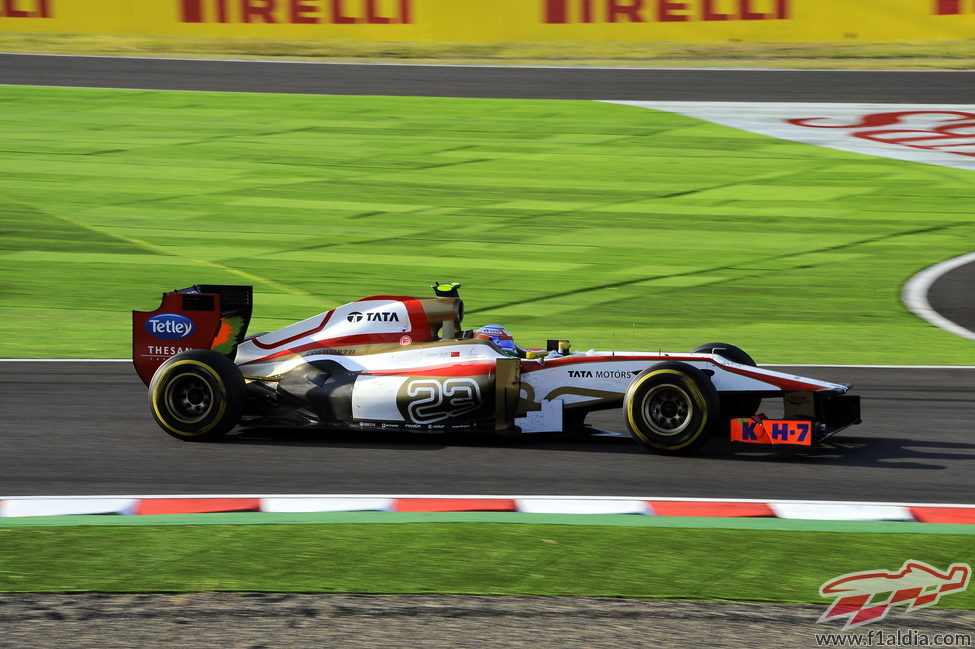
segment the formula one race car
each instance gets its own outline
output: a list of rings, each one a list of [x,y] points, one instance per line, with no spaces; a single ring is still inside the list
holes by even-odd
[[[622,407],[627,428],[638,443],[656,453],[679,454],[693,451],[719,432],[733,441],[769,445],[811,446],[860,421],[859,397],[846,394],[851,387],[759,368],[745,352],[729,344],[711,343],[685,353],[598,351],[572,352],[566,340],[549,340],[545,349],[522,349],[498,324],[464,331],[459,284],[434,284],[434,298],[372,295],[270,333],[246,336],[252,308],[251,286],[201,285],[164,293],[160,307],[152,312],[133,311],[133,358],[138,375],[148,387],[151,415],[167,433],[184,441],[216,440],[236,426],[301,427],[346,430],[388,430],[409,432],[488,431],[505,435],[540,432],[596,432],[584,423],[589,412]],[[764,397],[783,398],[783,416],[775,420],[756,414]]]

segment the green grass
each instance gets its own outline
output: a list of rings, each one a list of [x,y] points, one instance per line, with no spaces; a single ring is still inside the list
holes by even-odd
[[[566,525],[469,523],[376,524],[238,525],[106,527],[0,527],[0,592],[90,591],[115,592],[208,591],[520,594],[605,596],[829,603],[817,595],[820,583],[844,573],[872,569],[897,570],[908,557],[942,568],[971,556],[975,543],[973,535],[938,535]],[[940,606],[975,610],[975,592],[969,591],[948,597]]]
[[[898,301],[899,286],[918,269],[972,249],[975,220],[967,206],[975,195],[971,173],[802,146],[663,113],[590,102],[251,95],[1,87],[0,92],[0,357],[119,357],[128,355],[130,308],[153,309],[161,291],[198,282],[254,283],[257,306],[253,330],[270,330],[370,293],[424,293],[432,280],[464,282],[470,324],[503,321],[528,345],[550,337],[571,337],[579,347],[688,349],[701,342],[726,339],[766,362],[967,363],[970,344],[915,319]],[[0,528],[0,591],[164,591],[243,590],[507,593],[764,600],[819,603],[818,586],[827,578],[872,567],[896,568],[908,557],[942,566],[971,557],[972,537],[749,530],[712,530],[429,523],[421,525],[361,525]],[[950,598],[951,608],[975,608],[972,592]]]
[[[543,345],[546,338],[567,337],[578,347],[682,350],[717,339],[742,346],[761,362],[880,363],[971,363],[969,343],[920,321],[901,305],[898,292],[909,276],[931,264],[970,251],[975,235],[975,176],[965,171],[876,158],[781,141],[666,113],[596,102],[232,94],[4,87],[0,89],[0,273],[1,357],[125,357],[129,349],[130,309],[153,310],[162,291],[197,283],[253,283],[256,288],[254,330],[271,330],[366,294],[426,294],[432,281],[463,281],[469,326],[497,321],[508,325],[524,345]]]
[[[497,64],[639,66],[650,67],[721,67],[744,66],[772,68],[865,69],[972,69],[975,65],[975,40],[922,41],[901,43],[839,42],[813,43],[759,43],[577,42],[438,43],[368,42],[348,40],[297,40],[190,38],[111,35],[73,35],[0,33],[0,51],[10,52],[128,56],[259,58],[368,62],[385,62]]]

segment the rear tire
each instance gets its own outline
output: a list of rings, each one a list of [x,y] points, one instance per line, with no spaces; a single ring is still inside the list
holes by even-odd
[[[221,437],[235,427],[241,418],[246,397],[246,390],[243,376],[233,361],[218,352],[198,349],[181,352],[166,360],[155,372],[149,386],[149,403],[154,419],[168,434],[185,441],[210,441]]]
[[[624,411],[628,428],[637,443],[656,453],[676,455],[689,453],[706,443],[712,434],[719,410],[718,394],[708,378],[702,371],[683,363],[662,363],[649,368],[636,377],[629,387],[624,398]]]
[[[762,398],[756,395],[725,393],[720,395],[721,416],[726,419],[745,417],[751,417],[757,413],[761,405]],[[749,366],[756,367],[757,364],[750,355],[738,347],[725,343],[708,343],[694,348],[690,353],[705,353],[714,354],[736,363]]]

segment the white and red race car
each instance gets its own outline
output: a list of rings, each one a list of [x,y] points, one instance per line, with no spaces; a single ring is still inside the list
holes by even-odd
[[[149,404],[153,417],[166,432],[184,441],[216,440],[237,426],[310,427],[346,430],[389,430],[409,432],[488,431],[505,435],[542,432],[600,432],[584,423],[589,412],[622,407],[625,423],[634,440],[654,453],[681,454],[702,446],[713,434],[729,435],[732,441],[768,445],[812,446],[860,420],[859,397],[848,394],[849,386],[759,368],[745,352],[729,344],[711,343],[685,353],[618,351],[571,351],[567,340],[550,340],[545,350],[526,349],[461,327],[464,307],[456,284],[434,284],[434,298],[371,295],[270,333],[245,336],[253,305],[250,286],[200,285],[165,293],[159,308],[151,312],[133,311],[133,358],[137,372],[149,389]],[[756,414],[764,397],[782,398],[782,416],[773,419]]]

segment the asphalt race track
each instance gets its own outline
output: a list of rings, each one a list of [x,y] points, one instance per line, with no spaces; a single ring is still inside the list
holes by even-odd
[[[129,364],[104,362],[0,362],[0,414],[3,432],[0,459],[0,496],[128,494],[462,494],[776,498],[937,503],[975,503],[970,464],[975,457],[975,368],[793,368],[799,374],[855,384],[863,400],[864,423],[837,435],[834,444],[801,453],[775,454],[731,447],[718,439],[693,458],[651,456],[623,436],[580,439],[540,436],[513,438],[242,432],[216,444],[183,443],[164,434],[153,422],[146,407],[146,391]],[[437,66],[297,64],[62,57],[0,54],[0,84],[404,95],[657,100],[723,100],[960,103],[970,101],[975,72],[835,72],[454,68]],[[975,319],[967,278],[975,275],[970,268],[953,271],[930,298],[956,322],[971,329]],[[621,431],[620,412],[600,413],[591,423]]]
[[[834,444],[792,455],[740,449],[715,441],[694,457],[663,457],[645,453],[626,437],[597,437],[580,440],[555,436],[491,437],[252,431],[236,432],[221,443],[185,443],[167,436],[150,418],[145,390],[128,363],[68,362],[4,362],[0,364],[0,412],[4,413],[3,455],[0,464],[0,494],[7,496],[40,495],[282,494],[291,493],[569,495],[775,498],[942,503],[969,503],[975,500],[971,477],[975,448],[970,426],[975,417],[975,369],[794,368],[805,375],[859,384],[865,423],[837,435]],[[599,413],[594,422],[605,427],[623,431],[620,411]]]
[[[836,71],[645,69],[537,68],[450,66],[429,66],[228,61],[0,54],[0,84],[42,85],[180,90],[501,98],[710,101],[876,102],[887,103],[971,103],[975,81],[975,71]]]

